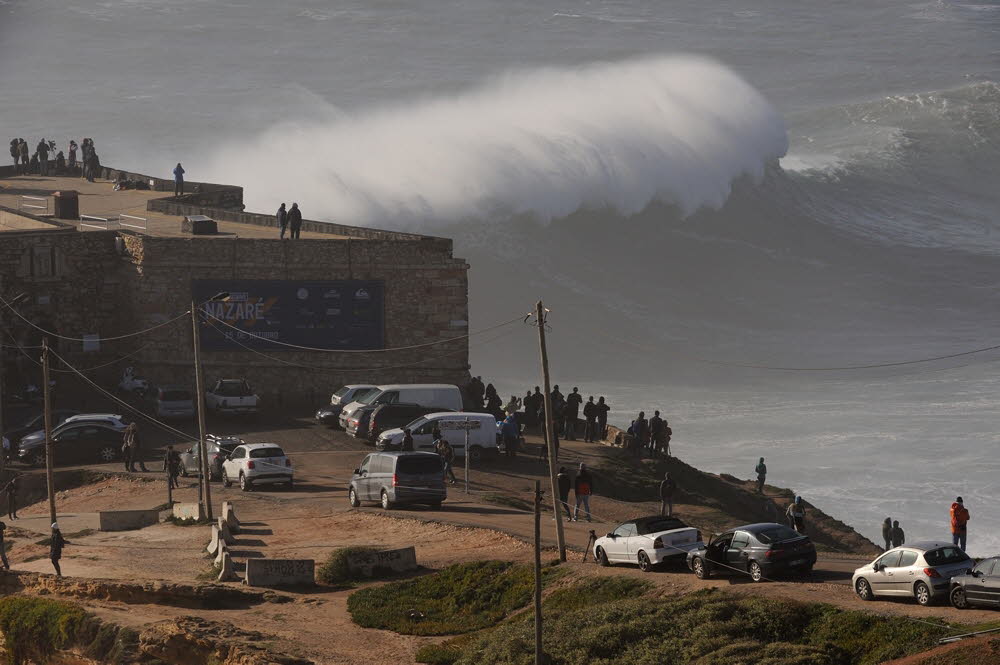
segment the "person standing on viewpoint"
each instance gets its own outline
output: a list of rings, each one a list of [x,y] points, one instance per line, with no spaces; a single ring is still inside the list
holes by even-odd
[[[9,562],[6,553],[6,548],[4,540],[6,525],[4,522],[0,521],[0,559],[2,562],[4,570],[9,570],[10,568]]]
[[[887,551],[892,548],[892,521],[891,517],[886,517],[882,525],[882,535],[884,542],[884,550]]]
[[[757,489],[758,493],[763,493],[766,476],[767,472],[767,468],[763,457],[760,457],[759,461],[755,469],[757,476]]]
[[[185,171],[180,162],[178,162],[173,172],[175,179],[175,196],[184,195],[184,177]]]
[[[804,523],[805,509],[800,496],[796,496],[794,502],[789,505],[786,511],[786,515],[789,521],[789,525],[797,532],[801,534],[805,534]]]
[[[964,553],[967,543],[967,523],[970,518],[970,513],[965,507],[962,497],[958,496],[952,505],[950,510],[951,524],[951,530],[953,537],[953,544],[957,545]]]
[[[287,220],[288,214],[286,208],[286,204],[282,201],[276,214],[276,221],[280,231],[279,234],[279,239],[283,239],[285,235],[287,227]]]
[[[606,439],[607,429],[607,420],[610,407],[605,402],[605,396],[600,396],[596,405],[597,413],[597,441],[601,441]]]
[[[673,495],[676,485],[671,477],[669,472],[666,472],[663,481],[661,481],[659,491],[661,502],[661,516],[665,516],[672,517],[672,511]]]
[[[891,533],[891,543],[894,548],[902,546],[905,542],[905,534],[898,521],[894,521]]]
[[[585,429],[584,436],[585,442],[594,442],[597,440],[596,433],[597,426],[596,421],[598,412],[593,396],[589,396],[587,403],[583,406],[583,413],[585,420]]]
[[[288,211],[287,218],[291,239],[299,239],[302,222],[302,215],[297,203],[298,202],[293,202],[291,209]]]

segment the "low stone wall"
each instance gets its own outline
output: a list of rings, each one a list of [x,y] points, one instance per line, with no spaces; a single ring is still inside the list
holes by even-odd
[[[315,564],[314,560],[278,559],[251,558],[246,560],[245,584],[252,586],[273,587],[296,586],[311,586],[315,584]]]
[[[159,523],[159,511],[154,509],[144,510],[103,511],[99,512],[99,531],[116,531],[135,530],[154,525]]]
[[[398,574],[413,571],[418,568],[415,553],[415,548],[411,546],[406,548],[380,551],[363,549],[349,552],[346,559],[347,567],[352,574],[367,577],[372,577],[379,573],[387,571]]]
[[[173,518],[180,520],[194,520],[199,521],[203,519],[205,514],[201,503],[174,503],[172,510]]]

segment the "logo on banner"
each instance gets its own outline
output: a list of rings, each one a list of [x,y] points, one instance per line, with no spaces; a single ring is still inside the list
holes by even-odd
[[[371,296],[368,290],[364,288],[360,288],[355,292],[354,296],[356,300],[361,300],[366,301],[371,299]]]
[[[299,288],[297,292],[297,296],[300,300],[304,300],[308,298],[309,294],[308,289],[304,288]]]

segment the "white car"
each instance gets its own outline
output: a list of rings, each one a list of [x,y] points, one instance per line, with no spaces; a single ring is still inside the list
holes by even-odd
[[[676,518],[657,515],[639,518],[622,524],[605,536],[597,539],[594,546],[594,555],[597,562],[605,566],[615,563],[638,564],[642,571],[647,572],[657,565],[672,559],[683,559],[692,550],[704,547],[700,532]]]
[[[230,487],[234,481],[238,482],[242,491],[249,491],[254,485],[273,484],[286,484],[290,490],[293,486],[293,469],[291,461],[277,444],[269,443],[256,443],[237,446],[222,464],[222,480],[225,487]]]
[[[205,404],[208,409],[220,413],[256,413],[258,408],[259,396],[254,393],[246,379],[219,379],[205,395]]]

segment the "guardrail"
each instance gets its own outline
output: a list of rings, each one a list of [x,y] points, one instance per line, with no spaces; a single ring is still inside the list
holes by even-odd
[[[120,214],[118,220],[119,227],[125,227],[142,231],[147,231],[147,227],[148,219],[144,217],[141,217],[124,214]]]
[[[28,209],[44,211],[44,214],[49,214],[49,197],[39,197],[23,195],[19,195],[19,200],[18,209],[23,210]],[[38,201],[44,203],[44,205],[38,205]]]
[[[80,214],[80,226],[85,227],[95,228],[103,230],[109,230],[111,226],[116,221],[108,218]]]

